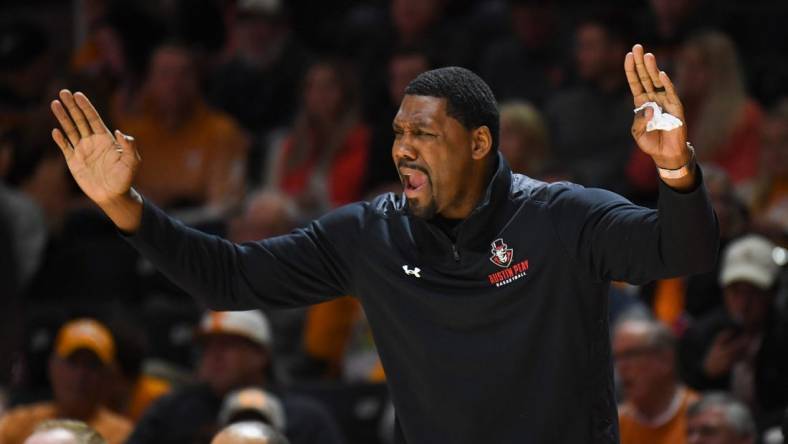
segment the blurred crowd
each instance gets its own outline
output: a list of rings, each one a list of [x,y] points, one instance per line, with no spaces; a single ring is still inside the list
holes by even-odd
[[[386,443],[391,441],[394,418],[374,342],[360,305],[351,295],[313,307],[273,312],[207,312],[150,266],[78,190],[49,134],[55,123],[47,107],[61,87],[87,94],[111,128],[135,136],[144,162],[133,186],[144,196],[189,225],[242,243],[286,233],[334,207],[402,188],[391,161],[392,121],[407,85],[419,72],[455,64],[473,69],[492,87],[501,109],[500,149],[513,171],[546,181],[566,180],[613,190],[642,205],[656,206],[658,180],[652,160],[636,148],[630,133],[633,104],[623,71],[624,56],[634,42],[642,43],[674,81],[685,107],[689,133],[720,223],[722,247],[714,272],[635,286],[615,281],[610,292],[611,337],[623,444],[784,443],[788,402],[788,61],[788,3],[763,0],[650,0],[594,2],[563,0],[399,0],[310,2],[301,0],[29,0],[1,4],[0,22],[0,444],[58,442],[161,443]]]

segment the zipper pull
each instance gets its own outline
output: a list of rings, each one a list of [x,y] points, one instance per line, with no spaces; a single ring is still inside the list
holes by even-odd
[[[454,260],[458,262],[460,261],[460,257],[459,253],[456,248],[456,244],[452,244],[452,249]]]

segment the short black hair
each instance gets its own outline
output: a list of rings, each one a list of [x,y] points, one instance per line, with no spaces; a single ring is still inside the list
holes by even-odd
[[[460,67],[445,67],[427,71],[417,76],[405,89],[405,95],[414,95],[427,96],[447,99],[447,114],[460,122],[466,129],[470,130],[483,126],[488,126],[492,136],[492,152],[496,152],[498,148],[499,132],[499,112],[496,100],[490,88],[478,75],[467,69]]]

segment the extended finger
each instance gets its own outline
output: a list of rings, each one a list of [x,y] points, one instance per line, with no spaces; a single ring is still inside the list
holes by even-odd
[[[634,57],[635,67],[639,80],[651,100],[655,99],[654,90],[654,86],[647,72],[644,61],[644,52],[643,48],[640,44],[636,44],[633,48],[632,52]]]
[[[95,134],[99,134],[109,132],[95,108],[87,97],[82,92],[78,92],[73,96],[77,105],[81,110],[85,116],[90,127]]]
[[[663,86],[664,86],[667,98],[670,103],[676,104],[680,104],[680,100],[675,90],[673,83],[669,77],[664,71],[659,71],[659,77]]]
[[[52,135],[53,139],[57,145],[61,150],[67,160],[73,155],[73,149],[71,145],[59,129],[56,128],[52,130]]]
[[[649,76],[654,86],[658,89],[662,89],[663,87],[662,83],[659,76],[659,69],[658,69],[655,56],[651,53],[646,53],[644,56],[644,63]]]
[[[66,135],[71,145],[74,146],[79,142],[80,136],[71,118],[61,102],[58,100],[54,100],[51,104],[51,109],[52,111]]]
[[[78,130],[81,137],[85,138],[90,136],[92,132],[82,111],[77,105],[71,92],[65,89],[60,91],[60,97],[61,101],[65,106],[68,111]]]
[[[636,97],[644,93],[644,90],[638,77],[635,69],[635,65],[633,53],[631,52],[626,54],[624,66],[627,81],[633,96]]]

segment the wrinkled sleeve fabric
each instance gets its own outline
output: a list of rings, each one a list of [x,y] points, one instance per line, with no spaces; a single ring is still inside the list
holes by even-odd
[[[367,203],[355,203],[333,211],[290,234],[248,243],[236,244],[220,237],[206,234],[186,226],[167,215],[148,201],[144,201],[141,225],[135,233],[123,237],[170,280],[213,310],[239,310],[259,308],[287,308],[315,304],[353,293],[353,262],[367,207]]]
[[[640,285],[653,280],[705,272],[712,269],[716,261],[719,244],[718,222],[703,182],[702,174],[700,170],[697,186],[689,192],[676,192],[660,181],[658,209],[650,209],[638,206],[612,192],[565,183],[558,183],[547,186],[544,199],[557,234],[570,257],[595,281],[618,280]]]

